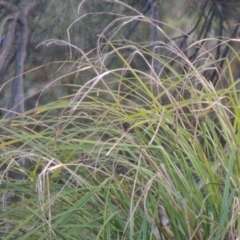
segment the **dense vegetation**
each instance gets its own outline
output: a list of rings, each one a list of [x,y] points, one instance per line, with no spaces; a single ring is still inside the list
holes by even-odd
[[[1,213],[0,236],[4,239],[140,239],[232,239],[238,239],[240,232],[240,151],[239,72],[238,13],[240,1],[160,1],[99,1],[61,1],[62,5],[57,2],[37,1],[35,13],[29,12],[32,21],[28,26],[27,58],[23,59],[24,73],[20,78],[24,92],[24,101],[19,97],[17,101],[9,89],[17,77],[13,60],[7,68],[8,58],[4,61],[0,72],[2,96],[1,100],[0,151],[1,155],[0,176]],[[27,1],[9,1],[15,6],[29,6]],[[18,13],[18,8],[12,8],[0,1],[1,7]],[[26,50],[15,48],[19,57]],[[21,35],[21,24],[16,33],[16,37]],[[14,108],[22,101],[22,108]],[[6,13],[1,12],[2,19]]]

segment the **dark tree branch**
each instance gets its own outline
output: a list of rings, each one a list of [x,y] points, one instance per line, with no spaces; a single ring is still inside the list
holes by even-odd
[[[128,39],[133,33],[139,24],[139,21],[135,20],[129,30],[124,37],[124,38]],[[151,1],[148,1],[144,7],[141,11],[141,12],[144,16],[151,8]]]
[[[200,23],[202,18],[203,18],[205,10],[207,6],[207,0],[204,5],[202,7],[200,16],[199,16],[197,21],[195,25],[187,34],[183,36],[177,37],[171,40],[176,40],[178,38],[183,37],[183,39],[181,43],[180,42],[180,47],[182,50],[183,44],[184,46],[188,38],[197,28]]]
[[[23,80],[24,64],[26,56],[26,51],[28,36],[28,29],[26,21],[23,25],[23,21],[22,19],[22,24],[18,41],[17,48],[16,61],[15,76],[16,76],[13,82],[11,96],[11,102],[10,100],[8,109],[13,110],[14,110],[18,113],[23,113],[24,111],[24,95]],[[16,109],[13,108],[16,107]]]
[[[16,49],[13,50],[15,51],[11,51],[8,56],[5,62],[0,71],[0,84],[3,84],[5,82],[4,79],[5,75],[6,75],[9,68],[15,59],[16,55]]]
[[[225,50],[224,48],[219,65],[219,67],[217,68],[222,69],[223,67],[225,62],[225,58],[227,57],[229,50],[230,49],[229,46],[225,46]],[[213,86],[216,86],[217,82],[218,82],[218,78],[215,76],[217,76],[217,72],[218,71],[214,70],[211,78],[211,82],[213,83]],[[237,25],[233,31],[230,38],[232,38],[236,37],[237,34],[239,29],[239,25]],[[240,18],[239,20],[238,23],[240,20]]]
[[[124,37],[126,39],[127,39],[133,34],[139,23],[139,21],[137,20],[135,20],[132,25],[127,32]],[[150,1],[147,1],[146,5],[145,5],[141,11],[141,12],[144,16],[151,8],[151,4]],[[115,61],[111,61],[107,64],[106,68],[107,66],[107,69],[111,67],[114,62]]]
[[[24,65],[26,57],[27,46],[29,33],[28,28],[28,18],[31,10],[35,8],[37,4],[36,0],[27,0],[22,4],[20,5],[16,13],[17,18],[15,22],[15,27],[13,31],[7,30],[11,33],[14,32],[15,34],[17,21],[19,25],[18,29],[19,35],[17,43],[16,54],[15,77],[12,84],[11,96],[8,105],[9,113],[7,116],[10,118],[14,117],[16,113],[20,114],[24,112],[24,94],[23,81]],[[2,47],[3,51],[7,48]],[[12,46],[12,42],[8,44]],[[9,50],[7,53],[9,54]]]
[[[13,14],[10,15],[12,16],[8,18],[7,28],[7,32],[4,40],[0,50],[0,69],[1,69],[4,63],[4,62],[9,54],[9,53],[11,50],[15,36],[16,25],[17,21],[16,21],[18,17],[19,14],[17,13]],[[4,20],[5,22],[5,19]]]
[[[200,33],[201,34],[199,34],[197,39],[204,39],[208,36],[207,35],[209,32],[212,25],[212,22],[214,18],[214,15],[212,9],[213,9],[213,5],[212,4],[208,14],[207,19],[204,24]],[[198,54],[198,53],[205,41],[201,41],[201,43],[199,47],[198,48],[197,47],[195,51],[189,59],[192,61],[195,60]],[[203,34],[203,38],[202,36]]]

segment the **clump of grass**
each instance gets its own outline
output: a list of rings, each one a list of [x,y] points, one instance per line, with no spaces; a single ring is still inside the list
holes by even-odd
[[[90,66],[96,72],[95,77],[87,80],[85,84],[78,87],[76,94],[64,97],[56,102],[45,105],[25,113],[25,120],[12,119],[10,127],[5,120],[1,120],[1,180],[2,210],[0,214],[1,224],[0,230],[5,239],[19,238],[24,239],[181,239],[234,239],[240,234],[239,213],[240,166],[239,161],[239,104],[237,82],[231,81],[228,88],[216,90],[203,75],[204,69],[189,62],[182,53],[178,56],[188,69],[185,73],[179,68],[174,68],[163,59],[157,58],[168,73],[161,80],[151,67],[149,72],[133,68],[120,51],[124,48],[134,47],[134,52],[146,60],[144,55],[152,52],[131,43],[116,47],[113,42],[107,42],[124,67],[113,69],[106,68],[100,54],[98,61],[88,58],[84,67],[80,66],[79,71],[88,71]],[[104,55],[104,59],[111,58],[110,54]],[[131,79],[125,74],[131,72]],[[23,158],[26,165],[21,166]]]

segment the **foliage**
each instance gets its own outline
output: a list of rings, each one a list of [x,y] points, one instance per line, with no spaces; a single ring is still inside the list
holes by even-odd
[[[64,83],[58,85],[71,89],[58,99],[25,112],[13,119],[1,119],[0,129],[1,173],[1,198],[2,204],[0,232],[5,239],[153,239],[236,239],[240,232],[239,205],[240,188],[239,133],[240,116],[239,111],[239,83],[232,71],[231,58],[212,58],[212,54],[219,46],[212,47],[218,39],[213,37],[201,40],[206,44],[201,46],[200,53],[194,61],[190,61],[187,53],[171,40],[171,46],[163,43],[161,54],[156,55],[154,48],[145,43],[139,43],[119,38],[126,27],[117,14],[113,25],[108,25],[104,30],[108,35],[100,34],[96,44],[95,55],[92,51],[81,52],[78,60],[65,61],[65,65],[74,66],[69,74],[80,74],[85,77],[84,82]],[[218,81],[224,79],[224,88],[220,84],[214,87],[205,73],[217,62],[223,60],[225,64]],[[221,48],[228,47],[237,59],[238,55],[228,42],[220,41]],[[142,16],[141,22],[152,27],[155,23],[148,17]],[[157,73],[153,63],[155,58],[160,64],[162,71]],[[200,41],[193,42],[190,48],[195,49]],[[147,66],[141,68],[138,63]],[[22,161],[28,163],[23,166]],[[211,48],[206,50],[205,45]]]

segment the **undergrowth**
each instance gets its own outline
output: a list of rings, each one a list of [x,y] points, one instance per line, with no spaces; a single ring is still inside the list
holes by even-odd
[[[74,94],[65,96],[56,101],[29,111],[13,119],[1,119],[1,171],[1,190],[0,235],[5,239],[90,239],[140,239],[237,239],[240,232],[239,206],[240,172],[239,148],[240,140],[239,126],[240,122],[238,81],[229,74],[227,87],[223,88],[214,87],[203,73],[206,66],[189,62],[180,51],[174,66],[160,56],[156,57],[166,73],[161,78],[150,65],[147,71],[131,67],[130,60],[121,53],[123,48],[134,48],[134,54],[140,56],[147,62],[146,55],[153,56],[152,52],[130,42],[117,47],[114,41],[105,43],[113,50],[109,55],[100,52],[97,60],[84,55],[79,61],[79,72],[92,70],[96,76],[86,80],[85,84],[65,86],[76,90]],[[105,64],[107,60],[111,61],[112,53],[124,64],[121,68],[108,69]],[[231,71],[230,65],[226,64],[226,71]],[[179,62],[184,63],[183,71]]]

